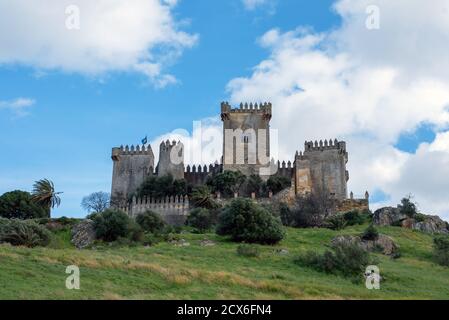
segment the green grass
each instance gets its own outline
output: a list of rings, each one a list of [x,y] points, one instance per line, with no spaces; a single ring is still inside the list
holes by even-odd
[[[396,227],[379,228],[380,232],[392,236],[401,247],[401,258],[395,260],[376,254],[384,281],[380,290],[368,290],[362,281],[355,283],[348,279],[322,273],[296,265],[293,261],[296,256],[308,250],[324,251],[333,237],[339,234],[360,234],[367,226],[357,226],[338,231],[323,229],[287,229],[287,237],[278,246],[260,246],[261,256],[251,258],[239,256],[236,251],[238,245],[216,235],[181,234],[191,245],[186,247],[178,247],[168,243],[163,243],[147,248],[141,246],[112,248],[105,246],[96,250],[76,250],[69,243],[70,235],[68,231],[59,231],[48,248],[28,248],[0,245],[0,299],[445,299],[449,298],[449,269],[436,265],[432,260],[432,236]],[[69,290],[65,288],[65,268],[72,264],[81,267],[81,290]],[[198,243],[206,237],[217,242],[215,247],[203,247]],[[282,255],[275,251],[282,248],[288,250],[290,254]]]

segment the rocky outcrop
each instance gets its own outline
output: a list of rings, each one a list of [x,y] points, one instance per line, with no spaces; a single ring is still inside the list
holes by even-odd
[[[380,234],[376,240],[364,240],[358,236],[352,236],[348,235],[342,236],[338,236],[331,240],[332,245],[343,244],[355,244],[368,251],[373,252],[380,250],[384,255],[392,256],[396,255],[399,251],[399,246],[395,243],[393,239],[385,235]]]
[[[406,215],[402,214],[398,208],[389,207],[385,207],[379,209],[374,212],[373,217],[373,223],[376,225],[383,226],[400,225],[403,220],[407,219]]]
[[[449,227],[447,223],[437,216],[423,215],[419,213],[419,217],[411,218],[401,213],[399,208],[388,207],[384,207],[379,209],[374,212],[373,219],[373,224],[381,226],[400,226],[404,228],[421,231],[428,233],[449,233]]]
[[[82,249],[92,244],[96,238],[96,235],[94,227],[94,223],[92,220],[86,219],[74,226],[72,230],[72,238],[71,242],[77,247],[75,248]]]
[[[448,226],[448,224],[439,217],[437,216],[425,216],[424,221],[418,222],[414,222],[412,229],[417,230],[428,233],[442,233],[446,234],[449,233]]]

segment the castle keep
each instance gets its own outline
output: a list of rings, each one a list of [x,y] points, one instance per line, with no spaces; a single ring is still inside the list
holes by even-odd
[[[185,166],[183,144],[179,141],[164,141],[160,144],[159,153],[159,161],[156,167],[153,152],[151,146],[126,146],[112,149],[113,171],[111,201],[115,206],[129,208],[129,201],[133,194],[146,179],[151,176],[158,176],[171,175],[176,179],[184,179],[190,185],[200,185],[205,183],[208,177],[224,171],[239,171],[248,176],[255,174],[266,180],[271,176],[283,176],[292,180],[292,192],[297,195],[303,195],[316,192],[326,192],[330,197],[343,202],[348,198],[347,183],[349,176],[346,166],[348,155],[345,142],[334,139],[313,142],[305,141],[304,150],[297,151],[292,161],[275,161],[271,158],[270,149],[270,121],[272,117],[272,103],[254,104],[241,104],[236,109],[226,102],[222,102],[221,107],[221,117],[223,125],[223,154],[221,162],[203,166]],[[134,199],[131,207],[135,207],[133,215],[139,210],[157,207],[164,211],[169,211],[173,214],[186,212],[188,200],[183,197],[177,199]]]

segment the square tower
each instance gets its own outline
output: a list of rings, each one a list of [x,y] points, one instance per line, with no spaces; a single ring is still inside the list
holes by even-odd
[[[240,104],[240,108],[232,108],[228,102],[221,103],[221,117],[223,124],[223,170],[237,171],[238,170],[247,175],[255,174],[260,175],[260,169],[269,167],[270,163],[270,122],[272,115],[272,107],[271,103],[256,104],[250,103]]]

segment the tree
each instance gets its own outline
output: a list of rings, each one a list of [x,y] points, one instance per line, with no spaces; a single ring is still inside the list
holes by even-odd
[[[212,191],[216,192],[220,192],[224,196],[233,196],[233,194],[239,191],[242,185],[246,180],[246,176],[239,171],[225,171],[209,178],[206,184],[211,187]]]
[[[42,218],[47,217],[47,213],[46,209],[41,206],[33,201],[30,193],[22,191],[16,190],[17,191],[8,192],[4,194],[0,197],[0,217],[11,219],[25,219]]]
[[[266,190],[266,185],[265,183],[259,175],[250,175],[246,180],[246,192],[249,197],[252,193],[254,193],[259,197],[261,197]]]
[[[83,208],[90,213],[93,212],[97,213],[102,212],[108,208],[110,204],[110,194],[105,192],[96,192],[89,195],[83,198],[81,204],[82,208]]]
[[[44,207],[47,211],[47,216],[50,217],[51,209],[55,208],[60,206],[61,200],[59,196],[63,192],[56,192],[54,186],[53,182],[47,179],[43,179],[35,182],[33,186],[32,199],[38,204]]]
[[[148,178],[138,189],[136,193],[138,197],[142,197],[161,198],[168,196],[183,195],[187,194],[188,187],[185,180],[174,180],[172,175],[165,175],[167,176],[157,177],[153,176]]]
[[[209,187],[204,185],[202,186],[198,186],[193,189],[191,196],[191,201],[194,205],[196,207],[210,209],[215,209],[219,207],[218,203],[214,200]]]
[[[276,194],[285,189],[291,187],[291,181],[289,178],[282,176],[273,176],[268,179],[266,184],[268,189],[269,190],[270,190],[275,194]]]

